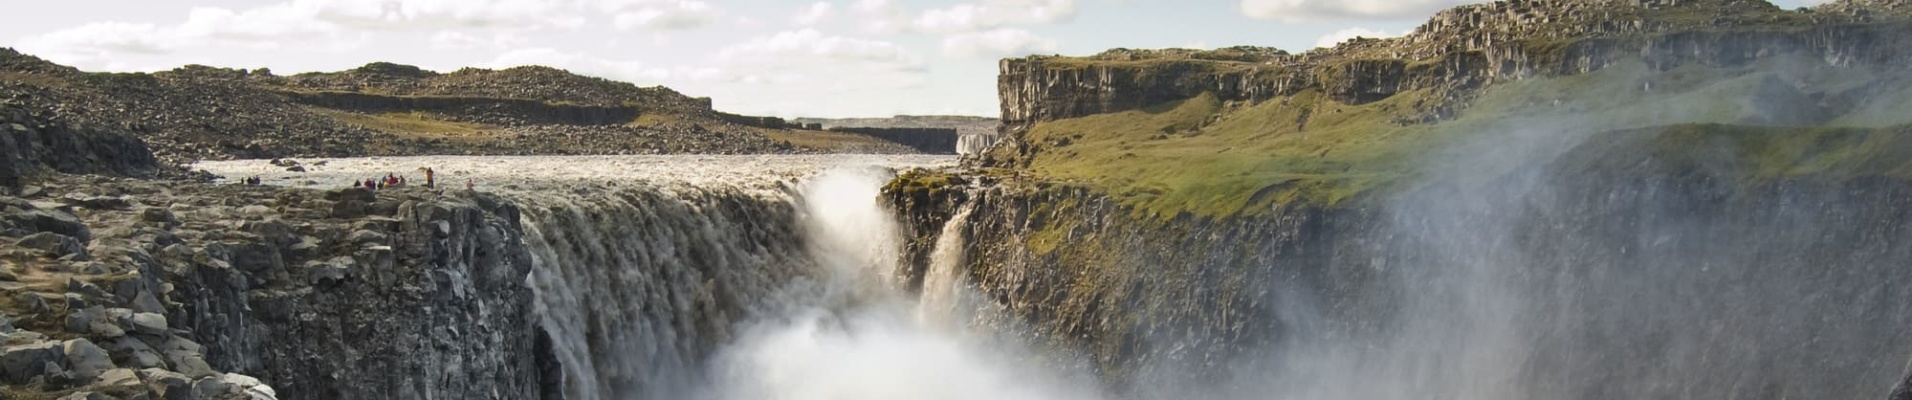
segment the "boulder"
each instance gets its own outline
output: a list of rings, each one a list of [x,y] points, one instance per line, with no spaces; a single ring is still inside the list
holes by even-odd
[[[128,368],[116,368],[106,371],[98,376],[95,382],[96,385],[107,386],[136,386],[143,383],[135,370]]]
[[[116,322],[103,307],[93,306],[68,314],[65,328],[70,332],[90,336],[106,338],[116,338],[127,334]]]
[[[99,393],[88,391],[77,391],[58,398],[55,400],[118,400],[120,399]]]
[[[34,292],[29,292],[16,295],[14,299],[18,307],[31,313],[40,314],[52,311],[54,302],[59,296],[51,294]]]
[[[174,223],[178,222],[176,215],[170,209],[162,207],[145,207],[140,210],[141,220],[146,222],[169,223]]]
[[[128,321],[132,327],[129,329],[135,333],[154,336],[165,336],[170,333],[165,316],[157,313],[143,313],[135,313]]]
[[[221,379],[231,387],[235,394],[239,394],[250,400],[276,400],[276,391],[256,378],[244,375],[232,373],[221,374]]]
[[[366,215],[368,211],[370,202],[351,200],[336,201],[332,206],[331,212],[331,216],[335,218],[346,219],[355,219]]]
[[[79,383],[73,373],[57,363],[51,362],[46,362],[43,368],[45,372],[36,378],[47,387],[56,388],[64,388],[73,386]]]
[[[204,359],[202,355],[197,352],[179,351],[166,353],[166,360],[171,364],[172,370],[191,378],[201,378],[214,376],[218,374]]]
[[[75,238],[83,243],[91,241],[90,231],[84,223],[76,217],[66,212],[37,209],[14,213],[10,213],[0,218],[16,226],[24,227],[33,232],[51,232]]]
[[[243,243],[220,243],[208,246],[206,251],[215,257],[227,260],[235,268],[248,273],[258,274],[283,270],[283,261],[278,248],[269,244],[259,243],[241,242]]]
[[[65,341],[63,348],[64,354],[76,381],[82,384],[90,383],[104,373],[115,368],[107,351],[86,339],[82,338]]]
[[[103,289],[95,284],[74,278],[68,278],[66,285],[66,290],[70,293],[77,293],[85,296],[91,299],[111,299],[112,297]]]
[[[376,201],[376,193],[371,190],[362,188],[348,188],[329,191],[325,194],[324,199],[332,201],[356,201],[368,203]]]
[[[76,254],[81,254],[85,252],[85,248],[81,241],[73,237],[51,232],[38,232],[18,239],[15,244],[20,247],[44,251],[56,258]]]
[[[194,383],[192,379],[182,374],[158,368],[147,368],[140,371],[141,375],[145,376],[150,391],[160,399],[169,400],[189,400],[193,399],[192,395]]]
[[[166,311],[163,303],[149,291],[141,290],[135,296],[131,304],[132,310],[141,313],[147,313],[164,314]]]
[[[105,347],[110,357],[116,364],[141,368],[164,368],[164,360],[159,353],[144,342],[130,337],[122,337],[106,342]]]
[[[56,366],[65,361],[65,353],[60,342],[47,341],[32,344],[9,346],[0,352],[0,370],[7,382],[17,384],[24,384],[35,378],[48,372],[46,366],[50,364]]]

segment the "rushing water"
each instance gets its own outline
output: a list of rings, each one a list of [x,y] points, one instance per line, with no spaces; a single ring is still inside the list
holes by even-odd
[[[1016,342],[950,322],[955,305],[941,302],[937,312],[925,312],[891,280],[901,243],[892,212],[880,206],[878,189],[899,169],[950,164],[951,157],[905,156],[667,157],[424,157],[303,160],[307,172],[297,173],[260,161],[202,163],[199,167],[232,178],[258,176],[272,184],[329,188],[388,174],[405,175],[413,185],[422,184],[423,168],[436,170],[439,185],[459,190],[465,183],[512,198],[522,208],[527,243],[538,264],[529,278],[564,372],[567,399],[1020,399],[1068,399],[1092,392],[1091,385],[1022,365]],[[939,300],[953,296],[955,282],[940,282]],[[945,258],[960,254],[960,249],[944,249]],[[942,261],[941,274],[958,265]]]
[[[1374,276],[1362,293],[1321,293],[1322,288],[1296,286],[1270,292],[1287,331],[1271,348],[1255,349],[1230,371],[1237,380],[1221,387],[1184,385],[1180,375],[1164,377],[1143,398],[1290,399],[1683,399],[1855,397],[1884,390],[1905,356],[1909,273],[1898,227],[1866,219],[1912,220],[1892,208],[1892,194],[1794,191],[1758,199],[1691,204],[1680,185],[1618,185],[1529,168],[1486,184],[1436,184],[1384,202],[1374,225],[1341,234],[1361,248],[1352,270]],[[436,169],[443,185],[499,192],[519,203],[536,268],[529,279],[565,376],[567,399],[816,400],[939,399],[1105,399],[1101,381],[1054,367],[1069,358],[1025,349],[1008,322],[964,281],[976,204],[956,210],[934,248],[920,297],[898,292],[893,277],[901,244],[893,211],[879,204],[878,188],[900,168],[950,165],[951,157],[893,156],[441,157],[310,160],[300,174],[258,160],[201,164],[228,177],[260,176],[272,184],[337,188],[357,179],[395,173],[420,183],[424,167]],[[1576,144],[1496,140],[1493,151],[1551,160]],[[1369,296],[1374,309],[1329,307],[1332,296]],[[1430,169],[1436,177],[1475,176],[1477,169],[1467,165]]]

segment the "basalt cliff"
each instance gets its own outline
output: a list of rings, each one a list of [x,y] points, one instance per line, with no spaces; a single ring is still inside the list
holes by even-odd
[[[1217,396],[1535,398],[1882,398],[1906,375],[1912,339],[1904,334],[1908,253],[1891,243],[1904,241],[1912,141],[1901,110],[1911,92],[1912,20],[1905,2],[1849,0],[1789,11],[1758,0],[1539,0],[1496,2],[1448,9],[1403,38],[1361,39],[1297,54],[1255,46],[1205,50],[1113,50],[1087,57],[1039,56],[1001,61],[1002,141],[960,170],[907,173],[885,189],[911,237],[900,277],[921,293],[967,291],[996,308],[981,324],[1027,327],[1039,341],[1084,360],[1116,391],[1137,396]],[[946,243],[964,243],[958,255],[937,249]]]

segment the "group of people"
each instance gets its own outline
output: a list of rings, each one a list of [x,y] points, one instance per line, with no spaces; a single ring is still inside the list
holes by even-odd
[[[380,178],[368,178],[361,181],[355,180],[352,187],[361,188],[365,188],[377,190],[389,188],[408,186],[409,182],[406,177],[392,173],[388,173],[386,177]],[[426,178],[425,187],[432,188],[436,187],[436,183],[435,170],[426,167]]]
[[[353,183],[353,187],[380,190],[388,188],[403,187],[409,185],[409,180],[404,176],[393,173],[389,173],[384,178],[368,178],[361,181],[356,179]],[[423,187],[432,188],[436,188],[436,173],[434,169],[428,167],[424,169],[426,180]],[[468,180],[466,186],[467,190],[471,190],[475,187],[474,183]]]
[[[245,178],[242,180],[245,185],[252,186],[258,186],[263,184],[262,178],[258,176],[253,176],[251,177]]]

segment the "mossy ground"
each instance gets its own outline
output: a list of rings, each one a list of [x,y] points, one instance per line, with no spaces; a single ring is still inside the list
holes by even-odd
[[[1459,142],[1491,132],[1532,131],[1552,135],[1580,135],[1686,124],[1692,129],[1737,132],[1726,125],[1760,125],[1759,119],[1790,106],[1757,105],[1775,80],[1815,93],[1836,94],[1867,85],[1889,85],[1872,98],[1884,105],[1859,104],[1831,117],[1825,126],[1745,128],[1762,134],[1744,137],[1767,144],[1746,143],[1747,148],[1784,149],[1814,141],[1826,133],[1851,132],[1832,128],[1883,128],[1912,122],[1890,105],[1912,102],[1912,88],[1876,71],[1861,69],[1800,68],[1802,60],[1777,58],[1755,66],[1736,68],[1692,66],[1662,71],[1631,61],[1588,74],[1508,82],[1487,88],[1458,118],[1432,124],[1401,124],[1438,95],[1429,91],[1404,92],[1377,102],[1355,105],[1339,103],[1314,90],[1251,105],[1226,103],[1207,95],[1136,110],[1039,123],[1025,137],[1035,151],[1025,162],[1031,175],[1047,182],[1089,189],[1115,198],[1142,218],[1165,219],[1183,215],[1206,218],[1265,213],[1277,204],[1334,205],[1404,181],[1446,157],[1432,157]],[[1763,169],[1798,170],[1792,163],[1808,161],[1843,166],[1846,161],[1754,157]],[[1821,153],[1832,157],[1885,155]]]
[[[487,125],[451,121],[437,118],[425,113],[417,112],[397,112],[372,114],[351,112],[320,108],[312,108],[319,113],[349,123],[407,138],[433,138],[468,139],[498,129]]]

